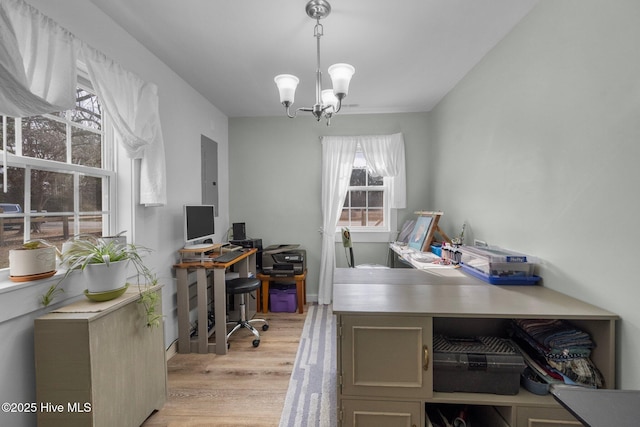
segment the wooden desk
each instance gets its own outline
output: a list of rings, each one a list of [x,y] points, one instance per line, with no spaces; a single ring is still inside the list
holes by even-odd
[[[268,312],[269,292],[269,286],[270,282],[275,281],[283,282],[295,280],[297,296],[298,312],[303,314],[304,310],[304,304],[306,304],[306,278],[307,272],[306,270],[301,274],[295,275],[292,277],[275,277],[259,273],[257,277],[262,283],[261,293],[262,297],[261,311],[265,313]]]
[[[253,248],[246,251],[239,257],[227,263],[221,263],[210,261],[183,262],[175,265],[177,280],[178,342],[178,353],[185,353],[195,352],[202,353],[214,353],[222,355],[227,354],[226,332],[226,298],[225,273],[227,268],[233,265],[237,266],[241,277],[248,277],[255,272],[255,256],[257,249]],[[189,307],[189,291],[188,274],[192,271],[196,271],[197,312],[197,336],[193,341],[190,336]],[[208,343],[210,334],[207,330],[208,320],[207,273],[211,271],[213,275],[213,292],[215,319],[215,329],[216,343]]]

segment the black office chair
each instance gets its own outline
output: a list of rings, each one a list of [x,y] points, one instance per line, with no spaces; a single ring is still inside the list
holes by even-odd
[[[260,336],[258,332],[250,323],[259,322],[263,322],[262,331],[267,331],[269,327],[268,322],[263,319],[255,319],[247,320],[246,311],[246,295],[253,291],[257,290],[261,285],[261,280],[254,278],[234,278],[226,281],[226,293],[230,295],[240,294],[240,302],[239,307],[240,315],[240,319],[236,321],[228,322],[227,325],[235,324],[234,328],[226,335],[228,347],[228,338],[235,332],[241,328],[245,328],[251,331],[255,337],[253,344],[254,347],[258,347],[260,343]]]

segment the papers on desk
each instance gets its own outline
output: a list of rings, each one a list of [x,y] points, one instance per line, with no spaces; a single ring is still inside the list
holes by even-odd
[[[442,259],[440,257],[430,252],[413,252],[410,256],[414,261],[422,263],[431,263],[438,262]]]
[[[396,243],[390,243],[390,249],[398,255],[403,260],[408,263],[414,268],[437,275],[451,277],[455,277],[464,276],[456,266],[441,263],[442,259],[438,256],[430,252],[423,252],[409,247],[405,245],[401,245]]]

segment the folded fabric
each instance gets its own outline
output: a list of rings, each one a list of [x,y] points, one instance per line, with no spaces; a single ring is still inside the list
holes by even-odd
[[[540,347],[544,348],[545,353],[555,356],[569,357],[573,354],[579,357],[589,356],[591,348],[596,347],[589,334],[574,327],[567,321],[554,319],[518,319],[514,321],[515,325],[523,331],[534,340]]]
[[[576,328],[566,321],[551,319],[515,319],[512,323],[511,333],[516,341],[520,343],[530,356],[537,361],[548,376],[554,379],[559,379],[568,384],[576,384],[591,387],[602,387],[604,383],[602,375],[589,357],[595,345],[589,334]]]

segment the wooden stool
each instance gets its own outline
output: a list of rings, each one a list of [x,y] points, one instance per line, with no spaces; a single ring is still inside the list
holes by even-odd
[[[275,277],[261,273],[257,274],[257,278],[261,281],[262,285],[261,289],[258,290],[258,301],[262,301],[260,308],[261,312],[268,312],[269,292],[269,286],[270,282],[295,280],[297,296],[298,309],[298,313],[303,313],[306,302],[306,276],[307,272],[306,270],[300,274],[295,275],[291,277]],[[259,298],[261,294],[262,298]]]

